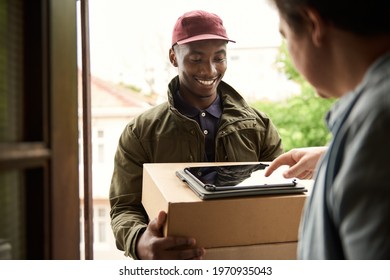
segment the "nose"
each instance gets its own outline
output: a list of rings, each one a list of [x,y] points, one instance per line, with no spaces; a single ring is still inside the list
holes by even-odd
[[[218,73],[216,65],[211,61],[205,61],[201,66],[200,73],[203,75],[212,76],[212,77],[216,75]]]

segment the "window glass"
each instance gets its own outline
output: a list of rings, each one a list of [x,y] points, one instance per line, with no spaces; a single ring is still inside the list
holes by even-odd
[[[13,142],[20,139],[21,110],[22,108],[21,96],[23,87],[22,79],[23,75],[23,26],[22,22],[17,19],[22,19],[22,8],[18,5],[20,1],[1,1],[0,8],[0,141],[5,142]]]
[[[9,142],[15,142],[20,140],[21,135],[20,131],[22,102],[21,99],[23,83],[22,84],[23,60],[23,38],[22,34],[23,28],[21,1],[1,1],[0,4],[0,143]],[[0,171],[0,259],[21,259],[25,258],[25,218],[24,172],[14,170],[8,171]],[[8,151],[2,150],[2,154]]]
[[[16,171],[9,171],[5,172],[0,172],[0,252],[0,259],[25,259],[25,242],[24,244],[25,236],[25,210],[24,205],[25,198],[23,184],[24,186],[23,173]]]

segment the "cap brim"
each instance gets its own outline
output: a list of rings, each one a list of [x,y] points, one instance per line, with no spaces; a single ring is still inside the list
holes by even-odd
[[[204,34],[200,35],[194,36],[177,42],[175,43],[179,45],[196,41],[207,40],[217,39],[224,40],[229,42],[236,43],[235,41],[228,38],[212,34]]]

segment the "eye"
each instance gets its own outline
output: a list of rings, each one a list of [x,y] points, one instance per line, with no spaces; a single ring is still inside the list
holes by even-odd
[[[194,63],[198,63],[201,62],[201,59],[195,58],[194,59],[190,59],[190,61]]]
[[[216,56],[214,60],[217,62],[223,62],[227,59],[226,58],[225,56],[218,56],[217,58]]]
[[[193,55],[189,57],[190,62],[194,63],[198,63],[202,61],[202,60],[201,56],[197,55]]]

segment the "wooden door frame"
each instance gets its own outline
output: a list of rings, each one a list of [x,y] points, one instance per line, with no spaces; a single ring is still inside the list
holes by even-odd
[[[77,64],[77,22],[76,1],[64,1],[50,0],[48,9],[49,33],[49,69],[50,77],[49,81],[50,103],[50,145],[52,153],[50,165],[51,174],[50,178],[51,184],[50,204],[51,214],[51,235],[52,239],[51,254],[51,259],[80,259],[80,226],[79,222],[80,206],[79,194],[78,121]]]
[[[80,226],[79,217],[80,201],[79,197],[78,120],[77,75],[77,22],[76,1],[39,0],[35,1],[18,0],[12,3],[12,7],[21,11],[14,20],[23,22],[23,32],[19,35],[23,50],[23,74],[20,80],[16,81],[18,85],[23,85],[21,92],[23,102],[17,105],[21,113],[21,134],[15,142],[0,142],[0,171],[21,170],[26,197],[14,203],[23,203],[26,215],[24,220],[26,252],[26,259],[80,259]],[[11,56],[6,58],[11,60],[16,58]]]

